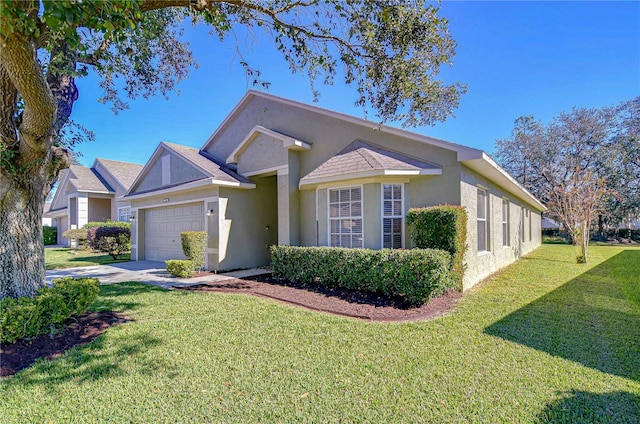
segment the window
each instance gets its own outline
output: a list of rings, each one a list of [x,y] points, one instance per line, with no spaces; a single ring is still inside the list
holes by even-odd
[[[520,238],[521,242],[524,242],[525,240],[525,211],[524,207],[521,207],[521,213],[520,232]]]
[[[532,239],[532,215],[531,211],[528,211],[529,219],[528,223],[529,225],[529,241],[533,240]]]
[[[330,245],[340,247],[363,247],[362,193],[361,187],[350,187],[352,188],[329,189],[329,219]]]
[[[130,209],[130,207],[120,207],[122,208],[118,208],[118,221],[124,221],[128,222],[130,219],[131,214]]]
[[[486,190],[479,188],[477,190],[477,230],[478,252],[488,251],[488,230],[487,222],[488,214],[488,204],[487,200],[488,194]]]
[[[509,236],[510,238],[509,229],[509,199],[502,199],[502,222],[503,242],[503,246],[509,246]]]
[[[383,247],[395,249],[403,247],[403,184],[383,184],[382,189],[383,203],[382,207],[383,219],[382,218],[383,226],[382,230],[383,238]]]

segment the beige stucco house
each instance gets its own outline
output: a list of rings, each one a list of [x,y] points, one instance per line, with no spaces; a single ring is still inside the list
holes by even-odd
[[[63,233],[68,229],[79,228],[91,221],[103,221],[110,220],[129,221],[130,215],[130,202],[120,199],[128,190],[143,166],[138,164],[102,159],[95,160],[91,168],[78,165],[72,165],[61,173],[57,190],[48,209],[45,209],[45,214],[53,220],[52,224],[57,227],[57,243],[61,245],[69,245],[70,241],[63,237]]]
[[[447,203],[465,206],[469,213],[467,267],[464,288],[469,288],[486,276],[540,245],[541,241],[540,216],[545,207],[501,168],[483,151],[378,124],[355,117],[263,93],[249,91],[199,150],[175,144],[161,143],[122,199],[131,202],[132,228],[132,260],[162,260],[183,258],[179,233],[185,230],[204,230],[209,234],[206,261],[207,269],[222,270],[253,267],[269,263],[269,246],[276,244],[381,248],[411,248],[411,241],[407,233],[405,215],[408,209]]]

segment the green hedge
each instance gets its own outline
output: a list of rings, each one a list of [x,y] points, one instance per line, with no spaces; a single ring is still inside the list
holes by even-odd
[[[181,233],[181,240],[183,253],[192,263],[194,271],[199,271],[204,268],[205,262],[205,252],[207,240],[207,232],[203,231],[186,231]]]
[[[53,245],[57,244],[57,229],[56,227],[48,226],[43,226],[43,235],[44,245]]]
[[[114,221],[108,220],[106,221],[91,221],[84,225],[83,228],[103,227],[113,227],[126,228],[131,229],[131,223],[123,221]]]
[[[444,251],[432,249],[421,249],[403,250],[385,249],[379,250],[324,247],[271,246],[271,264],[275,277],[302,283],[376,293],[401,298],[410,305],[421,305],[433,296],[442,294],[449,289],[456,286],[450,270],[450,255]]]
[[[194,274],[194,266],[191,260],[167,260],[165,262],[167,271],[172,275],[176,277],[185,278],[191,278]]]
[[[12,343],[17,340],[46,334],[60,326],[73,314],[82,315],[98,296],[99,288],[99,281],[94,278],[85,278],[75,279],[68,277],[59,280],[55,280],[52,288],[46,287],[39,289],[37,295],[33,298],[24,297],[16,299],[6,298],[0,302],[0,342]]]
[[[463,207],[451,205],[442,205],[433,207],[408,209],[407,222],[410,236],[417,248],[443,249],[452,255],[452,270],[459,289],[462,289],[462,283],[464,275],[464,257],[467,247],[466,243],[467,233],[467,213]]]
[[[81,228],[77,229],[70,229],[63,232],[63,236],[69,240],[75,240],[79,246],[76,247],[86,247],[88,240],[88,230],[85,228]]]

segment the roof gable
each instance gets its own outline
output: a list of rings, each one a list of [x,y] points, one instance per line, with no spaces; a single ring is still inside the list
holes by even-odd
[[[101,158],[97,158],[94,163],[93,168],[95,169],[99,163],[119,186],[125,190],[125,191],[129,189],[144,166],[140,164],[110,160]]]
[[[354,124],[368,130],[374,130],[378,132],[404,138],[447,150],[455,153],[458,162],[465,165],[519,197],[540,211],[546,210],[545,206],[495,162],[484,151],[443,140],[384,125],[353,116],[261,92],[249,90],[204,144],[201,150],[206,151],[216,151],[216,146],[218,142],[224,143],[223,148],[219,149],[225,156],[234,149],[228,149],[229,142],[233,144],[235,139],[226,139],[225,132],[228,128],[232,128],[235,122],[253,102],[261,102],[268,101],[343,121],[347,123]],[[232,162],[234,157],[229,158]]]
[[[165,142],[161,142],[149,160],[144,166],[132,184],[126,196],[130,196],[182,185],[196,181],[210,180],[212,184],[239,186],[244,183],[252,184],[250,181],[233,171],[220,161],[205,152],[199,152],[196,148]]]
[[[271,130],[259,125],[255,125],[252,129],[227,158],[226,161],[228,164],[237,163],[240,156],[253,141],[261,134],[274,138],[282,142],[284,149],[301,151],[310,149],[311,145],[305,142],[286,135],[276,131]]]
[[[440,175],[442,171],[441,167],[417,158],[389,150],[379,146],[359,140],[355,140],[338,153],[327,160],[300,180],[300,187],[323,182],[344,180],[365,177],[391,175]]]
[[[379,131],[388,133],[415,140],[456,152],[458,155],[458,160],[477,157],[482,154],[482,150],[472,148],[444,140],[426,136],[401,129],[385,125],[339,112],[304,103],[262,92],[253,90],[249,90],[242,98],[220,125],[207,140],[200,150],[207,151],[215,142],[217,137],[241,112],[244,108],[257,98],[264,98],[273,101],[334,118],[347,122],[362,126],[369,129],[374,128]]]
[[[77,165],[71,165],[70,168],[69,182],[75,187],[76,191],[83,192],[108,193],[116,192],[99,173],[95,169]]]

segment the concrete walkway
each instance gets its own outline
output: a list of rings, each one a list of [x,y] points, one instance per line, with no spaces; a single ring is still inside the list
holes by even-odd
[[[49,285],[55,279],[69,276],[74,277],[89,277],[98,278],[101,284],[109,284],[132,281],[168,288],[172,286],[188,286],[210,281],[220,281],[268,273],[268,270],[259,268],[219,274],[211,274],[201,277],[186,279],[173,277],[166,270],[164,262],[144,261],[132,261],[113,264],[52,270],[46,271],[46,281]]]

